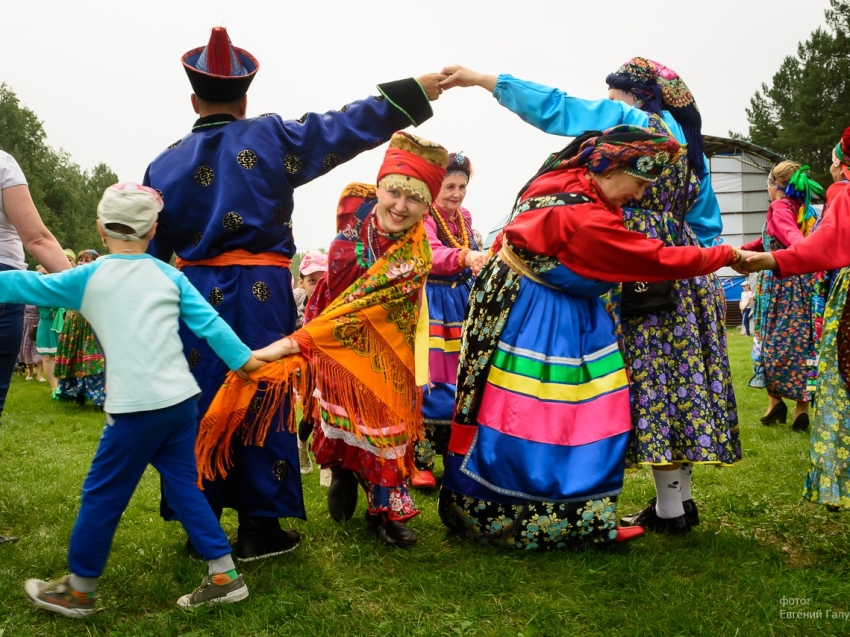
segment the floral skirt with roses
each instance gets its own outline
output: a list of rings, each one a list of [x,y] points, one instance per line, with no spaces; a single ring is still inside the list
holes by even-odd
[[[725,298],[718,278],[711,274],[674,282],[673,289],[677,304],[676,310],[623,319],[619,325],[630,384],[632,435],[626,455],[627,468],[642,465],[662,465],[677,461],[721,465],[730,465],[742,459],[736,403],[727,350],[725,326]],[[674,222],[665,214],[624,208],[625,225],[629,229],[663,241],[667,246],[674,243]],[[686,226],[683,241],[684,245],[699,245],[690,228]]]

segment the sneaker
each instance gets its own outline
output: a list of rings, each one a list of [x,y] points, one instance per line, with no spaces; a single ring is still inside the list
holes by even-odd
[[[332,480],[333,473],[331,469],[320,469],[320,479],[319,484],[323,487],[330,487]]]
[[[215,581],[225,578],[226,574],[204,577],[200,586],[191,593],[182,596],[177,602],[178,606],[184,608],[192,608],[204,605],[212,605],[218,603],[233,603],[243,600],[248,597],[249,591],[241,575],[236,580],[229,580],[220,584]]]
[[[36,579],[28,579],[24,585],[25,593],[32,603],[41,608],[55,612],[71,618],[86,618],[94,613],[95,595],[83,597],[75,595],[69,581],[71,575],[67,575],[58,580],[48,582]]]
[[[300,468],[300,473],[304,475],[312,473],[313,469],[313,465],[310,457],[308,445],[299,440],[298,445],[298,452]]]

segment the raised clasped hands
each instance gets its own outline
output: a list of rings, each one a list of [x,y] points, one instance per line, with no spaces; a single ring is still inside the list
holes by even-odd
[[[482,74],[459,65],[452,65],[443,68],[441,72],[445,77],[441,83],[441,88],[446,89],[457,87],[469,87],[479,85]]]
[[[466,254],[465,261],[465,265],[471,269],[473,275],[477,276],[481,270],[487,263],[489,260],[489,255],[485,252],[475,251],[471,251]]]
[[[429,100],[433,101],[437,100],[444,89],[440,83],[448,77],[441,73],[434,73],[421,76],[417,78],[417,81],[425,92]]]

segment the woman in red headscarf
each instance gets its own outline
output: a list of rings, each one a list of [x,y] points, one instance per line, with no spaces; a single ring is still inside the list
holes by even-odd
[[[229,441],[238,429],[250,441],[260,444],[274,415],[297,385],[298,395],[312,399],[306,407],[316,422],[313,448],[318,464],[335,472],[327,495],[330,514],[336,521],[350,520],[356,507],[359,482],[367,494],[367,527],[387,545],[403,547],[414,545],[418,536],[403,523],[419,513],[407,488],[407,478],[414,470],[413,443],[422,436],[422,395],[414,373],[414,341],[417,333],[422,287],[430,269],[432,256],[423,220],[442,183],[449,157],[443,147],[402,132],[394,134],[378,176],[378,185],[350,184],[344,191],[338,207],[338,235],[330,245],[327,273],[319,282],[306,309],[307,326],[256,353],[261,360],[276,361],[251,378],[265,384],[262,395],[255,397],[257,386],[231,377],[205,416],[199,440],[199,465],[203,476],[227,470]]]
[[[850,145],[850,127],[833,151],[833,163],[830,170],[834,182],[826,192],[826,205],[816,231],[785,249],[762,253],[748,258],[744,267],[752,271],[769,270],[777,281],[813,272],[828,271],[831,279],[824,313],[811,427],[809,472],[805,483],[804,498],[823,505],[833,511],[850,510],[850,392],[850,314],[847,310],[847,301],[850,290]]]

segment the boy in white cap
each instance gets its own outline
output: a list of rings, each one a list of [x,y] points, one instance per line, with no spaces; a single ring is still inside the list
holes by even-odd
[[[215,311],[179,271],[145,253],[155,231],[162,200],[155,190],[125,182],[107,188],[98,206],[98,229],[111,254],[92,263],[48,277],[26,271],[0,272],[0,303],[28,303],[40,306],[74,308],[91,323],[107,358],[106,424],[93,461],[83,485],[81,507],[71,536],[68,559],[71,573],[55,581],[27,580],[24,591],[35,605],[74,618],[93,614],[97,579],[103,571],[118,522],[148,464],[152,464],[162,476],[165,493],[197,550],[209,564],[209,574],[195,591],[180,598],[177,605],[185,608],[213,602],[236,602],[248,597],[248,588],[236,572],[226,536],[198,486],[194,447],[198,423],[196,398],[200,390],[189,370],[177,329],[180,317],[195,334],[204,339],[231,369],[249,373],[262,365]]]

